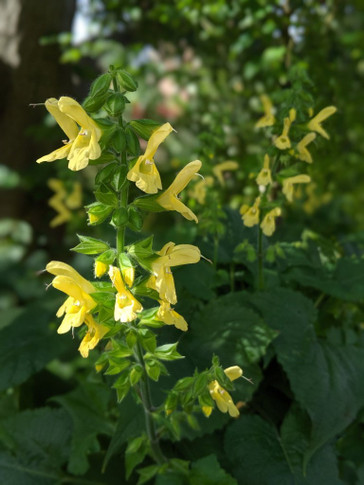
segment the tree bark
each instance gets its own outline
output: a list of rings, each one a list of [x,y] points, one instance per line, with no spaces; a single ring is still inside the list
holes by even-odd
[[[30,103],[43,103],[46,98],[72,93],[71,66],[59,63],[60,51],[58,44],[40,45],[40,39],[45,36],[52,36],[61,32],[70,31],[75,10],[75,0],[0,0],[0,78],[1,82],[0,97],[0,163],[19,172],[22,180],[20,188],[4,190],[0,193],[0,217],[20,218],[42,227],[43,223],[37,215],[40,207],[44,207],[44,194],[46,190],[46,180],[49,176],[49,167],[38,171],[35,177],[35,160],[55,148],[46,139],[39,136],[39,128],[46,112],[44,107],[31,108]]]

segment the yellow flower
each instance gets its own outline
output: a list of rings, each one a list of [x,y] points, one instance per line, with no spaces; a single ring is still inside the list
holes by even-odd
[[[256,179],[256,181],[258,185],[267,186],[267,185],[272,183],[271,172],[270,167],[269,169],[270,160],[268,154],[265,154],[264,158],[264,162],[262,170],[259,173]]]
[[[219,164],[213,167],[213,172],[216,177],[222,186],[226,185],[225,184],[224,178],[223,176],[223,172],[228,171],[237,170],[239,166],[237,162],[233,161],[226,161],[224,162]]]
[[[109,328],[100,324],[96,323],[91,315],[86,315],[85,322],[88,328],[88,330],[86,334],[82,340],[78,350],[81,353],[82,357],[87,358],[90,350],[94,349],[98,343],[104,336],[109,330]]]
[[[153,261],[151,269],[152,274],[147,283],[147,287],[154,289],[159,293],[161,300],[167,301],[172,304],[176,304],[177,300],[173,276],[170,267],[196,263],[200,260],[201,255],[199,248],[195,246],[187,244],[176,245],[172,242],[168,242],[159,252],[160,257]]]
[[[108,265],[100,261],[95,260],[94,271],[94,273],[96,278],[100,278],[101,277],[106,273],[108,269]]]
[[[239,416],[239,412],[232,399],[229,393],[219,384],[216,379],[208,384],[209,391],[212,398],[216,403],[219,410],[223,413],[229,412],[231,417],[235,417]]]
[[[275,219],[277,217],[281,215],[281,210],[278,206],[267,213],[263,219],[263,220],[260,226],[263,232],[266,236],[271,236],[274,232],[276,228]]]
[[[114,320],[122,322],[131,322],[137,318],[137,313],[141,312],[143,308],[139,301],[138,301],[126,287],[123,280],[119,269],[113,266],[110,266],[109,271],[109,275],[111,280],[113,284],[117,290],[114,313]]]
[[[321,110],[316,116],[311,119],[307,125],[308,129],[312,131],[314,131],[318,133],[325,138],[328,139],[330,138],[328,134],[323,128],[321,125],[322,122],[337,111],[337,108],[333,106],[328,106]]]
[[[71,219],[72,215],[69,209],[74,209],[81,206],[82,198],[82,193],[81,186],[78,182],[74,183],[72,193],[68,196],[65,189],[64,184],[61,180],[53,178],[48,180],[48,186],[56,193],[48,200],[48,205],[58,212],[57,216],[52,219],[50,223],[50,227],[55,227],[64,223]]]
[[[86,113],[78,102],[69,97],[61,97],[59,100],[52,98],[47,99],[45,103],[46,108],[55,119],[68,138],[64,146],[37,160],[37,163],[47,162],[51,162],[55,160],[66,158],[69,160],[68,168],[73,171],[77,171],[85,168],[88,164],[90,159],[93,160],[99,158],[101,154],[101,149],[98,142],[101,136],[101,130],[97,125]]]
[[[249,206],[245,204],[240,208],[240,212],[245,226],[249,227],[253,227],[254,225],[259,224],[259,218],[260,212],[259,205],[261,200],[260,197],[257,197],[252,207],[249,207]]]
[[[283,193],[286,197],[289,202],[292,202],[293,198],[294,184],[303,183],[308,183],[312,180],[311,179],[308,175],[296,175],[298,176],[290,177],[288,178],[283,181]]]
[[[292,108],[291,108],[289,112],[289,118],[292,124],[295,121],[297,113],[296,109]]]
[[[57,332],[61,334],[68,332],[73,327],[80,327],[89,313],[95,308],[96,303],[89,294],[96,291],[93,285],[85,279],[75,270],[70,266],[65,263],[55,261],[51,261],[46,267],[47,271],[56,276],[51,283],[53,287],[65,293],[68,297],[62,306],[57,311],[57,317],[61,317],[65,314],[62,322]]]
[[[262,117],[256,122],[255,127],[258,128],[264,127],[271,126],[275,123],[275,118],[273,114],[273,106],[268,96],[264,94],[260,96],[260,98],[263,105],[264,115],[263,117]]]
[[[291,126],[291,122],[290,118],[284,118],[284,125],[282,133],[279,137],[278,136],[274,142],[274,143],[277,148],[281,150],[285,150],[291,147],[291,143],[288,135]]]
[[[127,179],[136,183],[136,186],[141,190],[149,194],[157,193],[162,187],[160,176],[153,159],[158,147],[173,130],[172,126],[168,123],[166,123],[153,132],[148,142],[144,155],[140,156],[135,164],[129,171],[127,175]]]
[[[125,282],[127,286],[131,287],[133,284],[135,275],[135,271],[134,267],[123,267],[121,271],[123,279]]]
[[[65,202],[66,206],[71,209],[76,209],[82,206],[82,187],[80,183],[76,181],[73,185],[73,189],[71,193],[66,197]]]
[[[206,196],[207,191],[207,187],[209,187],[213,185],[213,178],[210,176],[208,176],[194,184],[192,188],[188,193],[190,197],[196,199],[199,204],[204,204]]]
[[[60,275],[62,276],[66,276],[74,280],[79,287],[86,293],[92,293],[96,291],[95,287],[87,280],[80,275],[73,267],[63,262],[57,261],[50,261],[46,267],[46,271],[56,276]]]
[[[230,381],[233,381],[239,378],[243,375],[243,370],[238,366],[231,366],[231,367],[224,369],[224,373],[226,374]]]
[[[169,187],[160,196],[156,198],[156,202],[162,207],[167,210],[176,211],[189,220],[194,220],[197,224],[198,220],[195,214],[184,204],[178,198],[179,193],[186,187],[193,177],[200,170],[202,163],[198,159],[186,165],[177,175],[175,179]]]
[[[304,138],[297,144],[296,148],[298,152],[298,157],[299,159],[308,163],[312,163],[312,157],[306,146],[310,143],[316,138],[316,134],[312,132],[304,136]]]
[[[205,416],[205,417],[209,417],[211,415],[213,408],[212,406],[202,406],[202,411]]]
[[[159,320],[163,322],[167,325],[173,325],[177,328],[183,331],[187,331],[188,325],[184,318],[170,307],[170,302],[161,300],[160,302],[160,306],[156,315]]]

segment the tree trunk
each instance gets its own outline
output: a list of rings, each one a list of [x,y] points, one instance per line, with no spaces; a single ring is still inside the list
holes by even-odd
[[[55,148],[46,139],[34,136],[40,131],[33,128],[42,123],[46,112],[44,107],[31,108],[30,103],[43,103],[46,98],[72,93],[71,74],[71,66],[59,63],[60,50],[57,44],[40,45],[40,38],[71,30],[71,25],[75,10],[75,0],[0,0],[0,78],[1,82],[0,97],[0,163],[18,171],[22,181],[20,188],[3,190],[0,196],[0,217],[8,217],[24,219],[41,228],[44,223],[37,214],[44,205],[44,194],[46,190],[46,180],[49,175],[49,169],[35,171],[35,160]]]

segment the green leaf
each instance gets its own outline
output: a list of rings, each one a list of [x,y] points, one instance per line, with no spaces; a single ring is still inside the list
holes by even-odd
[[[112,218],[112,224],[117,228],[121,227],[126,225],[128,221],[128,213],[126,208],[120,207],[114,211]]]
[[[322,267],[318,278],[317,269],[314,273],[311,266],[290,268],[284,275],[287,280],[296,282],[301,286],[314,288],[319,290],[338,299],[356,302],[362,302],[364,293],[364,260],[348,258],[342,258],[338,260],[336,267],[330,271],[323,269]]]
[[[157,347],[153,353],[153,356],[159,359],[168,361],[180,359],[184,358],[184,357],[176,351],[178,343],[173,343],[175,344],[167,344]]]
[[[160,468],[160,465],[151,465],[138,470],[137,471],[140,476],[139,481],[138,479],[137,485],[141,485],[147,482],[153,478],[158,472]]]
[[[159,123],[153,120],[147,119],[140,119],[138,120],[134,120],[130,121],[129,125],[131,126],[137,135],[147,141],[148,141],[150,137],[155,130],[161,126],[161,123]]]
[[[109,142],[111,146],[116,152],[120,153],[124,151],[126,146],[126,136],[124,131],[122,127],[117,127],[114,132]]]
[[[102,203],[109,206],[116,208],[117,207],[119,202],[117,197],[115,193],[104,184],[100,184],[94,193],[97,200]]]
[[[232,465],[232,471],[239,483],[247,483],[251,485],[310,485],[343,485],[338,476],[335,454],[330,446],[323,449],[315,455],[305,477],[302,468],[296,466],[294,455],[299,456],[304,446],[304,439],[302,432],[307,433],[307,429],[303,431],[304,422],[289,431],[287,425],[284,434],[285,443],[280,437],[278,431],[271,425],[258,416],[242,416],[237,420],[230,424],[225,434],[225,450]],[[291,440],[289,445],[288,433],[292,433]],[[287,452],[285,445],[290,447]]]
[[[103,204],[99,202],[95,202],[85,207],[89,215],[89,224],[92,225],[96,225],[100,224],[110,215],[113,210],[113,208],[107,205]]]
[[[113,432],[113,427],[106,418],[108,404],[111,397],[111,392],[107,386],[88,382],[83,382],[79,387],[69,393],[52,398],[52,401],[56,401],[68,412],[72,419],[73,423],[73,433],[70,451],[70,458],[68,469],[71,473],[78,475],[82,475],[88,470],[89,466],[87,455],[93,450],[99,450],[99,444],[97,438],[98,434],[108,435],[111,436]]]
[[[108,244],[101,240],[97,239],[87,236],[77,235],[80,241],[78,245],[70,249],[73,251],[84,254],[89,255],[94,254],[98,254],[110,249]]]
[[[146,436],[142,434],[142,436],[135,438],[129,442],[125,453],[126,475],[126,479],[129,479],[130,476],[135,467],[139,464],[142,463],[148,451],[149,446],[148,445],[148,441]]]
[[[117,70],[116,74],[116,78],[118,83],[120,87],[126,91],[133,92],[137,90],[138,84],[131,75],[130,73],[129,73],[125,70]]]
[[[113,117],[117,117],[121,115],[125,109],[126,99],[121,93],[112,93],[108,98],[105,104],[104,103],[104,108],[109,115]],[[124,142],[124,146],[125,148],[125,144]]]
[[[155,333],[147,329],[139,329],[138,333],[142,345],[145,350],[150,352],[154,352],[157,343]]]
[[[111,75],[109,73],[105,73],[96,78],[91,85],[90,90],[90,96],[96,98],[94,97],[98,98],[104,96],[108,91],[109,90],[112,79]]]
[[[129,394],[118,407],[119,413],[119,419],[106,454],[103,465],[103,471],[112,457],[113,456],[120,452],[122,447],[126,442],[129,439],[142,433],[145,428],[145,422],[144,413],[142,407],[136,405],[133,397]]]
[[[141,231],[144,221],[143,217],[140,211],[137,207],[132,206],[131,204],[128,208],[128,213],[129,227],[133,230],[137,232]]]
[[[130,384],[133,386],[138,383],[141,378],[143,375],[143,369],[141,365],[139,364],[135,364],[134,367],[133,365],[129,371],[129,374]]]
[[[273,343],[279,361],[287,375],[292,390],[301,407],[307,411],[312,421],[312,428],[309,445],[306,451],[305,464],[307,464],[314,453],[322,446],[343,430],[355,417],[360,408],[364,405],[364,387],[362,383],[362,376],[364,372],[364,343],[361,339],[360,344],[339,344],[335,345],[318,339],[315,332],[314,323],[317,317],[316,310],[312,302],[299,293],[284,289],[277,289],[269,293],[262,293],[253,296],[250,300],[262,314],[269,325],[279,331],[280,335]]]
[[[96,259],[96,261],[98,261],[108,265],[113,264],[117,254],[115,249],[107,249],[109,250],[105,251],[99,255]]]
[[[63,475],[62,467],[66,464],[70,454],[69,447],[71,435],[72,423],[66,412],[58,409],[41,408],[36,410],[26,411],[7,417],[1,424],[0,440],[10,453],[0,451],[0,471],[1,483],[8,485],[52,485],[58,482]]]
[[[103,183],[108,183],[110,182],[113,175],[120,165],[115,161],[116,162],[110,163],[101,169],[97,174],[95,178],[95,185],[99,185]]]
[[[200,459],[196,461],[191,464],[191,469],[189,477],[189,481],[190,485],[238,485],[238,482],[221,468],[219,463],[215,455],[210,455]],[[250,482],[244,482],[250,485]]]
[[[20,384],[25,381],[28,377],[44,368],[48,362],[55,358],[67,349],[67,341],[59,336],[54,329],[50,329],[49,322],[56,319],[54,304],[46,305],[37,303],[28,306],[14,319],[11,325],[4,328],[0,333],[0,391]]]
[[[278,333],[267,325],[257,312],[252,311],[244,300],[241,293],[231,293],[210,301],[200,312],[196,312],[189,322],[193,330],[193,335],[187,332],[181,344],[181,352],[192,360],[194,365],[199,368],[209,367],[212,355],[215,354],[219,356],[223,367],[228,367],[232,365],[239,365],[244,371],[244,375],[253,378],[255,385],[259,381],[261,373],[257,363],[266,352],[268,346]],[[246,383],[240,385],[239,394],[243,400],[249,399],[256,388]]]
[[[131,127],[126,127],[125,131],[126,139],[126,143],[127,151],[133,156],[139,156],[140,152],[140,147],[139,140],[137,136],[134,132]]]
[[[89,164],[92,165],[99,165],[112,162],[115,161],[115,154],[108,152],[104,151],[99,158],[94,160],[89,160]],[[113,132],[113,128],[109,128],[110,132],[111,130],[110,137]],[[105,135],[105,139],[107,137],[107,133],[104,133],[103,131],[103,138]]]
[[[138,261],[142,266],[147,268],[147,269],[151,266],[151,262],[158,256],[154,253],[152,246],[153,246],[153,235],[147,238],[137,242],[131,245],[127,248],[128,253]]]

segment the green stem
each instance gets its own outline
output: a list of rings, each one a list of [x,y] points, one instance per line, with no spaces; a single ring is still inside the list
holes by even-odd
[[[264,288],[264,283],[263,262],[263,257],[262,236],[262,230],[258,224],[258,247],[257,251],[258,267],[258,290],[263,290]]]
[[[125,242],[125,225],[117,228],[116,240],[117,254],[121,254],[124,250]],[[124,186],[121,190],[119,198],[119,208],[123,208],[126,209],[128,204],[129,184],[127,180]],[[127,165],[126,157],[126,153],[122,151],[120,159],[121,165]]]
[[[147,434],[150,442],[152,453],[156,463],[161,464],[165,463],[167,460],[162,451],[160,446],[152,413],[153,407],[148,376],[146,370],[143,352],[140,342],[137,342],[136,346],[136,355],[139,362],[143,369],[143,375],[138,384],[140,395],[144,409],[145,418]]]

